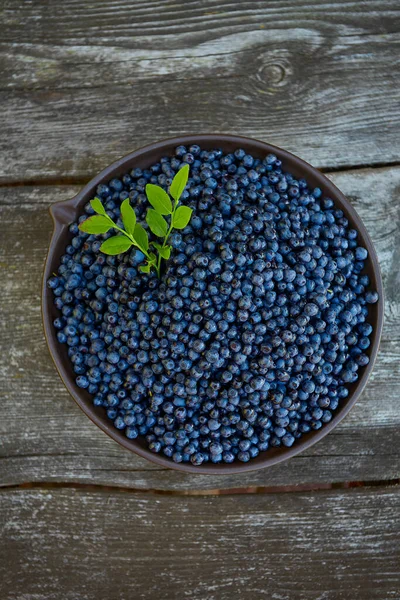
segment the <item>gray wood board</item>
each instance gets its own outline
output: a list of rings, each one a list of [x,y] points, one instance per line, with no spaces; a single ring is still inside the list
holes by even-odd
[[[85,180],[118,157],[145,143],[185,133],[228,132],[252,136],[285,147],[317,166],[327,168],[396,162],[399,156],[400,88],[398,8],[397,0],[329,3],[312,0],[308,2],[177,2],[159,1],[154,5],[124,1],[87,3],[66,0],[62,3],[6,3],[0,17],[3,24],[0,46],[0,98],[1,104],[0,181],[9,182],[73,177]]]
[[[121,448],[93,425],[77,407],[60,381],[48,353],[42,330],[40,310],[40,294],[41,274],[52,225],[47,209],[52,202],[70,197],[76,193],[78,188],[49,186],[4,188],[0,190],[0,216],[2,227],[0,270],[2,274],[0,336],[2,359],[0,370],[0,397],[3,417],[0,421],[0,486],[29,482],[63,481],[105,484],[144,489],[170,489],[176,490],[230,488],[385,479],[400,477],[400,452],[398,443],[400,380],[400,305],[399,301],[400,221],[398,196],[400,189],[400,168],[359,170],[331,175],[332,179],[351,200],[367,226],[377,249],[382,269],[386,294],[386,320],[381,348],[373,374],[360,400],[343,422],[329,436],[307,451],[285,463],[268,469],[242,475],[218,476],[187,475],[160,468]]]
[[[386,600],[399,598],[400,528],[400,488],[383,488],[379,490],[364,489],[313,493],[196,497],[177,497],[124,493],[95,493],[69,489],[8,491],[0,493],[0,596],[8,600],[90,600],[94,599],[123,600],[134,598],[157,600],[184,598],[195,600],[221,600],[262,598],[281,600]]]

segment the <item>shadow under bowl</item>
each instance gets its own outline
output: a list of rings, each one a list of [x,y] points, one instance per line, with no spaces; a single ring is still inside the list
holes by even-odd
[[[45,335],[50,352],[61,379],[76,402],[92,421],[119,444],[141,456],[161,466],[198,474],[230,474],[254,470],[270,466],[288,459],[307,449],[332,431],[348,413],[358,399],[366,384],[376,358],[382,331],[384,306],[382,281],[377,256],[371,240],[359,216],[344,195],[318,170],[294,155],[277,147],[257,140],[233,135],[207,134],[182,136],[154,143],[139,149],[118,160],[97,175],[72,199],[54,204],[50,210],[55,225],[45,265],[42,289],[42,312]],[[145,439],[130,440],[107,419],[105,408],[93,406],[91,394],[76,385],[74,372],[67,353],[67,346],[58,342],[52,321],[60,315],[53,302],[53,292],[47,288],[46,282],[53,272],[58,270],[60,259],[72,237],[68,227],[82,214],[84,205],[95,196],[97,186],[115,177],[120,177],[135,167],[146,168],[159,161],[162,156],[173,155],[176,146],[197,144],[207,151],[219,147],[225,152],[231,152],[240,147],[255,157],[264,158],[267,153],[275,153],[282,162],[284,170],[298,177],[305,177],[310,187],[320,187],[324,196],[331,197],[337,207],[343,211],[351,226],[358,231],[360,244],[367,248],[369,255],[364,272],[370,277],[371,285],[379,294],[379,302],[369,306],[369,321],[373,327],[368,353],[370,360],[369,364],[360,370],[360,376],[357,382],[348,385],[349,396],[341,401],[331,421],[318,430],[303,434],[291,448],[282,447],[269,449],[247,463],[217,464],[208,463],[200,466],[184,463],[174,463],[171,459],[147,450]]]

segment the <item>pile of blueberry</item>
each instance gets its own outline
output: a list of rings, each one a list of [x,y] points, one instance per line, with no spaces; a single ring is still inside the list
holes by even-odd
[[[300,436],[329,422],[342,399],[349,394],[347,385],[358,380],[359,370],[370,362],[367,353],[372,326],[368,322],[368,304],[377,302],[378,294],[370,288],[369,277],[362,272],[369,253],[357,241],[358,235],[332,200],[282,169],[281,161],[272,153],[260,160],[239,149],[227,155],[218,149],[208,152],[195,145],[176,148],[175,157],[166,157],[146,170],[137,168],[120,178],[98,186],[97,193],[111,218],[118,219],[120,203],[129,196],[138,218],[144,224],[148,204],[144,188],[149,181],[167,190],[175,173],[185,164],[190,164],[190,178],[180,201],[194,209],[189,226],[169,239],[174,249],[159,280],[155,274],[143,274],[137,269],[144,257],[137,249],[118,256],[107,256],[98,251],[102,241],[110,235],[94,236],[79,231],[77,222],[70,226],[71,237],[57,274],[48,281],[61,315],[54,322],[59,342],[67,345],[78,386],[89,391],[96,406],[104,407],[108,417],[131,440],[143,435],[151,452],[162,453],[176,462],[219,463],[246,462],[271,447],[292,446]],[[93,213],[89,203],[79,222]]]

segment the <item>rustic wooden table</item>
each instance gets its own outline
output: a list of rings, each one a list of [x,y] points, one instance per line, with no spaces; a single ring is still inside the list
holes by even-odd
[[[382,600],[400,598],[400,404],[400,151],[399,0],[333,1],[309,0],[239,1],[83,0],[1,2],[0,79],[1,108],[0,165],[1,270],[0,461],[0,600],[163,599],[188,598],[192,600],[255,599],[355,599]],[[329,436],[305,453],[273,468],[236,476],[191,476],[158,467],[127,452],[102,433],[79,410],[59,380],[44,342],[40,312],[41,273],[52,227],[47,208],[52,202],[69,198],[97,172],[123,154],[146,143],[182,133],[215,131],[253,136],[284,147],[322,169],[349,198],[365,222],[378,251],[386,291],[385,328],[378,360],[368,387],[349,416]]]

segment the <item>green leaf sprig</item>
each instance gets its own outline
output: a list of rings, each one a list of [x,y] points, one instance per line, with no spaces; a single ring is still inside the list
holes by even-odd
[[[192,213],[192,209],[186,206],[179,205],[180,198],[187,184],[189,173],[189,165],[185,165],[178,172],[173,179],[169,191],[173,201],[172,203],[170,196],[160,187],[152,184],[146,184],[146,195],[153,209],[148,209],[146,216],[146,221],[152,233],[163,239],[162,245],[154,241],[153,244],[158,253],[156,268],[159,277],[162,259],[169,259],[171,251],[171,247],[167,243],[173,229],[184,229],[188,224],[191,218]],[[169,225],[168,223],[164,216],[169,216]]]
[[[139,249],[146,258],[145,263],[138,268],[144,273],[149,273],[153,267],[160,278],[162,259],[169,259],[172,247],[167,243],[173,229],[183,229],[189,224],[193,209],[179,204],[180,198],[187,184],[189,173],[189,165],[184,165],[173,178],[169,191],[172,198],[159,186],[151,184],[146,184],[146,195],[153,208],[149,209],[146,214],[146,221],[153,234],[162,239],[162,243],[154,242],[149,242],[148,234],[141,224],[137,223],[136,216],[128,198],[123,201],[120,208],[124,229],[119,227],[107,214],[100,198],[94,198],[90,203],[96,215],[90,217],[78,225],[80,230],[89,234],[105,234],[112,228],[121,233],[105,240],[100,247],[100,251],[109,255],[115,255],[125,252],[133,246]],[[154,247],[154,252],[150,250],[150,246]],[[163,217],[169,217],[169,222]]]

